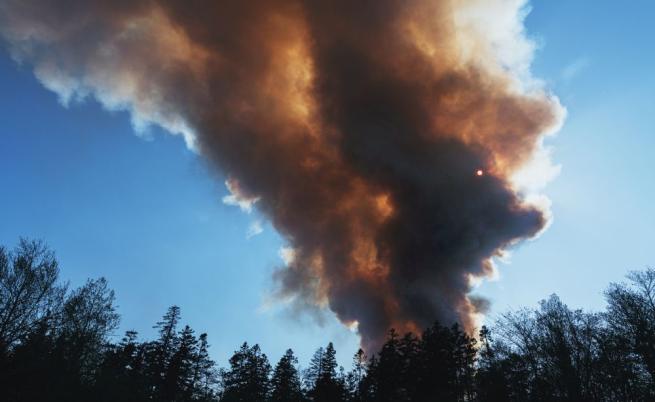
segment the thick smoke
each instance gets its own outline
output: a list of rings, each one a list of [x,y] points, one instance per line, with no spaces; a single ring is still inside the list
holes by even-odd
[[[206,157],[228,176],[234,200],[258,207],[291,245],[286,266],[276,271],[277,295],[301,305],[328,307],[346,324],[356,324],[365,346],[376,346],[390,327],[414,331],[438,319],[445,323],[458,321],[471,330],[486,301],[468,296],[476,279],[493,274],[491,259],[522,239],[536,236],[548,222],[546,211],[527,199],[525,178],[553,173],[542,145],[543,136],[557,128],[563,114],[558,102],[530,78],[529,65],[533,47],[523,34],[524,0],[263,0],[210,2],[201,0],[0,0],[0,29],[15,59],[34,65],[36,76],[67,103],[92,95],[110,109],[130,109],[137,130],[153,123],[184,136],[189,146]]]

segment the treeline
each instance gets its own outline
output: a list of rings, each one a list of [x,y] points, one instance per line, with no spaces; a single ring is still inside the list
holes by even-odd
[[[321,402],[408,401],[571,401],[655,401],[655,270],[632,273],[627,284],[613,284],[606,290],[607,310],[599,314],[570,309],[555,296],[541,302],[539,308],[506,313],[491,328],[483,328],[474,338],[455,325],[446,327],[436,323],[418,336],[390,331],[386,342],[377,353],[367,357],[361,350],[356,353],[348,370],[338,366],[334,347],[331,343],[317,350],[306,369],[300,369],[297,359],[290,348],[274,366],[257,345],[244,344],[233,354],[225,368],[220,368],[210,359],[208,337],[180,324],[180,308],[172,306],[155,326],[159,332],[156,340],[138,340],[137,333],[129,330],[117,344],[110,340],[120,321],[114,305],[114,295],[104,279],[92,280],[77,289],[70,289],[58,279],[59,269],[54,255],[40,242],[22,240],[14,250],[0,247],[0,401],[114,402],[129,401]]]

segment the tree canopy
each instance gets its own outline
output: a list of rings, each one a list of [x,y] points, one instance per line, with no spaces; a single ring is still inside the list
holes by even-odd
[[[154,327],[158,334],[155,340],[140,340],[136,331],[127,331],[120,341],[112,340],[119,323],[114,294],[104,278],[92,280],[73,290],[59,280],[59,266],[53,253],[42,242],[22,240],[12,251],[0,246],[0,401],[102,401],[215,402],[221,401],[266,402],[375,402],[426,401],[533,402],[655,401],[655,269],[630,273],[626,283],[611,283],[606,291],[607,309],[601,313],[569,309],[555,294],[542,301],[538,308],[506,312],[494,324],[468,335],[457,323],[436,323],[419,334],[400,334],[391,329],[381,350],[355,353],[350,369],[339,368],[333,343],[318,348],[305,370],[301,370],[292,349],[288,349],[273,368],[259,346],[243,343],[229,359],[227,368],[220,369],[210,357],[208,336],[182,324],[181,308],[172,305]]]

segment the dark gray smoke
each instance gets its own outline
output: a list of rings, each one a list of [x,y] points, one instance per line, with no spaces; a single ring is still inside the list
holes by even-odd
[[[152,122],[184,136],[188,143],[230,177],[230,190],[241,200],[259,199],[257,205],[290,244],[289,263],[275,274],[279,287],[277,294],[301,304],[328,306],[345,324],[356,324],[365,346],[376,346],[389,328],[415,331],[437,319],[447,323],[458,321],[471,330],[485,302],[468,296],[474,280],[493,273],[491,259],[522,239],[536,236],[548,222],[544,210],[529,202],[522,191],[526,166],[549,166],[541,145],[543,135],[557,127],[563,113],[556,99],[544,92],[528,75],[531,46],[522,33],[523,0],[390,0],[346,1],[261,0],[209,2],[201,0],[60,0],[0,0],[0,28],[16,60],[33,64],[38,78],[66,101],[93,95],[109,108],[131,110],[137,128]]]

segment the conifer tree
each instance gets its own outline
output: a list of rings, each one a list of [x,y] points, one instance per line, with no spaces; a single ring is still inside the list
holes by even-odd
[[[270,401],[275,402],[300,402],[304,400],[297,368],[298,362],[291,349],[288,349],[275,367],[271,380],[272,390]]]
[[[262,353],[258,345],[250,347],[245,342],[241,347],[230,359],[230,368],[222,373],[223,385],[224,389],[221,401],[228,402],[251,402],[265,401],[269,395],[270,389],[269,375],[271,370],[271,367],[265,354]]]
[[[168,308],[166,313],[161,320],[153,327],[159,331],[159,337],[156,341],[149,344],[149,352],[148,363],[152,384],[153,398],[164,400],[169,396],[170,386],[167,382],[168,370],[174,353],[178,346],[179,340],[177,332],[177,328],[180,318],[180,308],[174,305]]]
[[[310,366],[309,372],[309,376],[312,386],[309,390],[309,395],[312,400],[318,402],[337,402],[342,400],[344,392],[344,385],[342,380],[337,377],[337,371],[336,352],[331,341],[325,349],[321,348],[316,352]]]
[[[348,400],[355,402],[363,400],[363,394],[362,383],[365,376],[367,367],[366,356],[363,350],[361,348],[353,355],[352,364],[352,369],[347,375],[345,381],[345,387],[349,396]]]
[[[165,400],[186,400],[190,399],[193,393],[192,384],[193,386],[193,374],[192,367],[198,343],[193,331],[187,324],[178,336],[178,345],[176,350],[171,357],[170,361],[166,369],[163,386],[163,392]]]
[[[215,397],[214,387],[217,382],[217,375],[214,362],[209,356],[209,346],[206,333],[199,335],[199,342],[197,350],[193,360],[193,367],[192,386],[194,390],[193,399],[200,402],[212,401]]]

